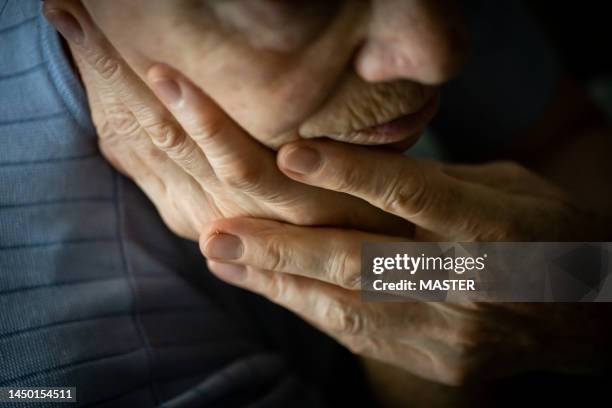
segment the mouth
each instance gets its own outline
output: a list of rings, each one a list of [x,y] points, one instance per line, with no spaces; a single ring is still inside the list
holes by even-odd
[[[439,104],[439,96],[437,93],[427,101],[420,110],[412,113],[400,116],[384,123],[332,136],[333,139],[356,144],[369,145],[381,145],[402,142],[402,146],[412,146],[418,139],[437,112]]]

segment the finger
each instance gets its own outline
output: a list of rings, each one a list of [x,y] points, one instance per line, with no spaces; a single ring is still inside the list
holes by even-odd
[[[345,145],[328,141],[307,141],[293,143],[282,148],[278,155],[278,165],[285,174],[296,180],[319,187],[347,193],[363,199],[387,212],[397,215],[419,226],[442,236],[457,240],[471,240],[475,238],[475,231],[497,230],[498,224],[508,224],[507,200],[487,187],[459,180],[445,174],[441,165],[435,162],[412,159],[397,153],[384,150]]]
[[[402,367],[421,376],[432,379],[441,379],[440,368],[434,364],[434,359],[425,350],[423,339],[428,336],[415,325],[411,326],[415,334],[398,338],[395,331],[398,327],[404,329],[408,321],[404,319],[393,321],[378,304],[362,302],[357,293],[318,281],[299,276],[278,273],[241,265],[220,263],[208,259],[208,267],[219,278],[231,284],[256,293],[289,310],[331,336],[357,354],[373,357]],[[398,311],[403,310],[402,316],[411,315],[427,318],[423,312],[424,304],[414,303],[409,304],[393,303],[392,307]],[[413,305],[417,306],[411,311]]]
[[[431,404],[433,398],[437,399],[437,395],[428,395],[429,406],[455,406],[458,398],[448,400],[448,393],[454,389],[447,386],[454,386],[465,385],[460,370],[456,367],[460,364],[448,356],[452,354],[451,350],[447,351],[425,343],[415,344],[390,340],[391,344],[385,344],[380,354],[362,353],[367,357],[364,362],[367,366],[369,373],[380,371],[378,375],[373,376],[373,386],[384,389],[387,385],[384,380],[392,376],[394,383],[402,383],[402,378],[404,386],[402,390],[407,395],[417,395],[422,392],[424,381],[429,389],[433,382],[441,392],[439,403]],[[454,405],[451,401],[455,401]]]
[[[361,286],[361,248],[363,243],[369,241],[399,241],[400,239],[388,236],[371,234],[357,231],[326,228],[300,227],[275,221],[245,218],[236,218],[215,221],[201,237],[201,248],[204,255],[219,262],[232,262],[272,271],[293,274],[311,278],[343,287],[352,290],[358,290]]]
[[[358,293],[319,281],[299,276],[279,273],[241,265],[221,263],[208,260],[209,269],[219,278],[231,284],[248,290],[263,296],[275,303],[290,310],[314,325],[335,337],[363,335],[370,330],[378,320],[370,319],[368,306],[362,303]]]
[[[348,225],[375,230],[389,228],[409,234],[412,232],[411,226],[398,219],[373,208],[365,202],[346,195],[307,186],[285,177],[275,165],[273,153],[250,136],[237,124],[210,98],[200,89],[180,73],[165,65],[157,65],[150,69],[148,76],[153,88],[162,91],[157,94],[167,105],[189,135],[195,140],[206,156],[223,186],[228,186],[259,200],[267,212],[266,216],[278,218],[303,225]],[[169,87],[171,91],[159,89],[160,85],[163,89]]]
[[[97,28],[80,1],[68,0],[52,0],[45,3],[45,15],[65,36],[78,62],[82,62],[84,80],[88,80],[95,92],[106,117],[116,136],[122,139],[136,140],[143,144],[142,149],[151,149],[146,142],[148,139],[187,172],[200,180],[205,179],[209,182],[215,181],[214,175],[204,156],[195,143],[187,137],[171,115],[137,75],[124,62],[104,36]],[[74,31],[78,31],[82,34],[76,37]]]
[[[513,194],[523,194],[534,197],[549,198],[559,198],[560,192],[555,189],[544,179],[537,175],[518,163],[510,161],[496,161],[494,162],[477,165],[449,165],[445,166],[445,173],[453,177],[461,179],[469,182],[477,183],[502,191],[507,191]]]
[[[273,190],[277,196],[279,190],[285,190],[292,182],[283,177],[275,166],[272,152],[256,141],[241,128],[208,96],[204,92],[178,71],[164,64],[157,64],[150,69],[147,75],[153,89],[188,134],[206,156],[218,179],[229,186],[258,197],[269,198]]]

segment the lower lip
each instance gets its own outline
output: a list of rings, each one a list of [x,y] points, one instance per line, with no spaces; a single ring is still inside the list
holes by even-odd
[[[417,112],[397,118],[390,122],[357,131],[350,135],[350,142],[366,145],[378,145],[402,142],[406,142],[412,139],[414,144],[420,135],[422,134],[430,120],[435,116],[438,106],[438,97],[436,96],[429,101]]]

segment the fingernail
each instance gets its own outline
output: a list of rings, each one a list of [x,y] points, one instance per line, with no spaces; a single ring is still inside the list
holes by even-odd
[[[234,260],[238,259],[242,256],[244,248],[241,240],[237,237],[233,235],[220,233],[214,235],[209,238],[204,247],[204,254],[209,257],[220,260]]]
[[[311,173],[318,169],[321,163],[321,156],[316,150],[305,147],[298,147],[288,152],[284,158],[283,163],[286,169],[295,173],[302,174],[306,174]]]
[[[152,80],[152,85],[155,92],[161,100],[165,103],[169,105],[175,105],[182,100],[182,92],[179,84],[174,80],[167,78],[158,78]]]
[[[234,282],[239,282],[245,280],[246,276],[246,268],[241,265],[230,264],[224,263],[219,263],[215,265],[213,272],[222,279],[227,281]]]
[[[79,22],[70,14],[62,10],[56,9],[46,11],[45,15],[48,21],[54,26],[57,31],[59,31],[66,40],[77,45],[82,45],[84,41],[84,32]]]

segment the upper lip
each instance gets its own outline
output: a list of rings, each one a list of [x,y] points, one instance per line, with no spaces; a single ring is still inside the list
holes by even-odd
[[[330,136],[334,138],[357,143],[368,144],[382,144],[400,141],[421,132],[423,129],[436,113],[438,104],[438,93],[429,99],[417,110],[399,114],[392,116],[390,120],[380,122],[370,126],[365,126],[357,129],[339,133]],[[389,129],[394,125],[412,128],[409,133],[397,135],[390,134]]]
[[[410,118],[414,119],[414,123],[425,123],[432,117],[424,114],[432,110],[431,105],[435,107],[439,92],[435,88],[416,85],[407,81],[403,83],[390,83],[364,86],[358,82],[356,87],[354,82],[347,82],[346,86],[338,91],[313,115],[306,120],[299,128],[299,135],[303,138],[310,138],[327,137],[335,140],[363,144],[383,144],[395,141],[402,136],[396,123],[392,125],[393,121],[402,120],[402,128],[406,129],[404,136],[409,137],[414,130]],[[395,140],[385,140],[391,138]]]

